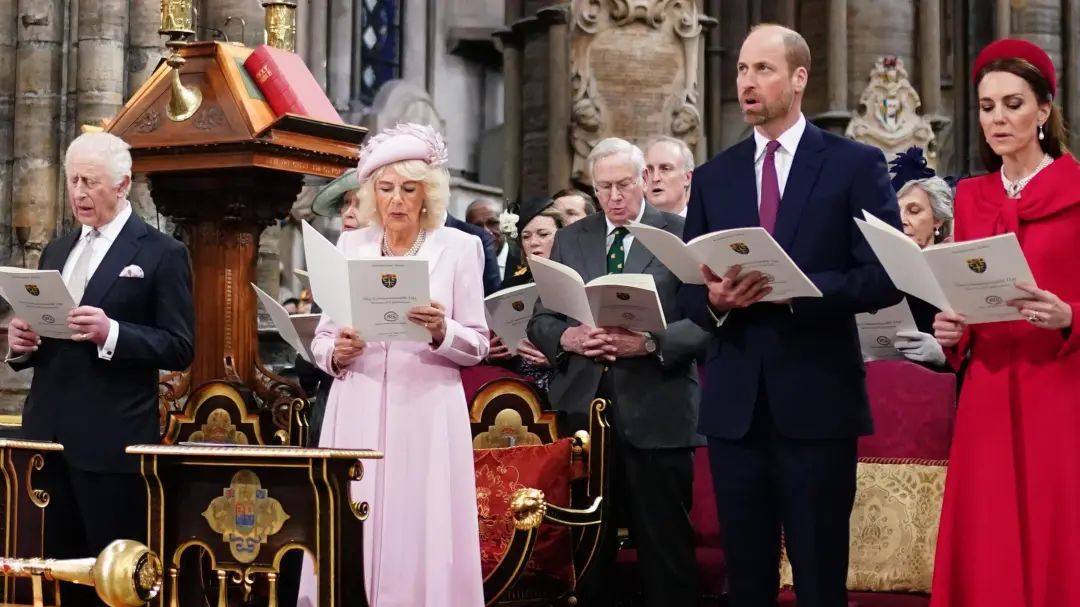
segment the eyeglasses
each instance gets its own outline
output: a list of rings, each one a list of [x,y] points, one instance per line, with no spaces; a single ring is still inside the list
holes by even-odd
[[[632,178],[626,178],[617,182],[600,182],[594,184],[595,189],[598,196],[609,196],[613,188],[618,190],[622,195],[628,193],[632,187],[636,186],[640,182]]]

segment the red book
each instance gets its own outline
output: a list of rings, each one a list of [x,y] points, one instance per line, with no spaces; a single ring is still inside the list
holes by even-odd
[[[274,112],[278,116],[289,113],[338,124],[343,123],[338,113],[310,72],[299,55],[266,45],[259,45],[244,62],[244,67],[254,80]]]

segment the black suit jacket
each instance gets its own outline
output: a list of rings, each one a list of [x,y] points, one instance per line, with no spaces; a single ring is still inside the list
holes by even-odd
[[[158,387],[159,370],[183,370],[191,364],[193,353],[193,306],[189,256],[183,244],[147,225],[136,214],[131,215],[89,281],[80,305],[99,307],[120,326],[112,360],[99,359],[96,344],[46,338],[26,362],[11,364],[17,370],[33,366],[34,374],[22,421],[23,434],[26,438],[57,441],[65,446],[65,458],[70,466],[97,472],[137,472],[138,459],[124,454],[126,445],[159,442]],[[82,230],[77,230],[49,243],[41,255],[39,268],[61,271]],[[118,277],[122,270],[131,264],[143,268],[143,278]]]
[[[482,242],[485,258],[483,281],[485,295],[489,295],[499,290],[503,278],[499,274],[498,262],[493,239],[486,229],[465,222],[447,214],[445,225],[478,237]]]
[[[653,276],[667,322],[666,332],[656,335],[660,357],[653,355],[620,359],[610,365],[611,382],[616,395],[612,411],[616,433],[632,446],[644,449],[686,447],[702,444],[696,432],[700,394],[696,359],[710,339],[710,335],[680,313],[677,298],[680,281],[639,240],[632,243],[625,264],[625,273],[645,273]],[[555,364],[548,394],[551,407],[568,412],[570,430],[586,429],[588,408],[600,385],[604,365],[586,357],[566,352],[560,346],[561,335],[570,327],[581,323],[545,308],[538,301],[527,329],[529,339]],[[550,258],[574,268],[586,282],[606,274],[607,228],[604,213],[595,213],[557,231]],[[641,223],[682,235],[683,218],[646,206]]]
[[[684,284],[679,297],[686,314],[714,334],[706,356],[700,431],[709,436],[737,440],[748,432],[760,394],[764,391],[773,423],[782,434],[794,438],[843,438],[873,432],[865,385],[865,375],[854,315],[894,305],[902,298],[851,218],[861,217],[863,208],[899,229],[899,210],[881,150],[828,133],[808,123],[793,160],[778,214],[774,238],[823,293],[823,298],[796,298],[790,306],[764,302],[732,311],[720,327],[708,309],[705,286]],[[755,143],[752,137],[732,147],[695,170],[684,235],[687,241],[708,232],[759,225],[754,157]]]

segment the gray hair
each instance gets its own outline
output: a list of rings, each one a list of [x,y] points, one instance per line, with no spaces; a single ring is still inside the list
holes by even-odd
[[[497,213],[503,210],[501,203],[489,198],[477,198],[468,205],[466,209],[466,213],[472,212],[470,211],[481,206],[491,206],[496,213]]]
[[[111,133],[99,132],[88,132],[80,135],[74,139],[67,149],[65,156],[65,172],[74,160],[93,159],[100,161],[111,179],[111,185],[115,187],[120,185],[125,177],[130,179],[132,175],[132,161],[129,144]],[[123,194],[128,195],[126,190]]]
[[[689,171],[695,169],[695,159],[692,151],[686,142],[681,139],[669,136],[659,136],[650,140],[645,147],[646,154],[655,145],[661,143],[668,143],[674,145],[677,149],[682,160],[684,170]]]
[[[953,191],[950,185],[943,179],[939,177],[932,177],[924,179],[907,181],[897,192],[897,199],[901,198],[911,190],[916,187],[924,191],[929,199],[934,220],[942,222],[940,233],[936,233],[934,239],[935,244],[942,242],[951,235],[954,215],[953,210]]]
[[[597,162],[605,158],[618,154],[625,154],[633,166],[639,180],[643,180],[643,175],[645,168],[645,162],[644,155],[640,148],[626,140],[614,137],[608,137],[597,143],[587,157],[590,174],[592,176]]]

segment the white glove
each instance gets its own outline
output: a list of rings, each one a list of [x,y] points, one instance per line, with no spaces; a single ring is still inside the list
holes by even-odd
[[[942,347],[933,335],[917,331],[901,331],[896,334],[897,339],[894,343],[894,347],[908,359],[917,362],[940,366],[945,364],[946,358]]]

